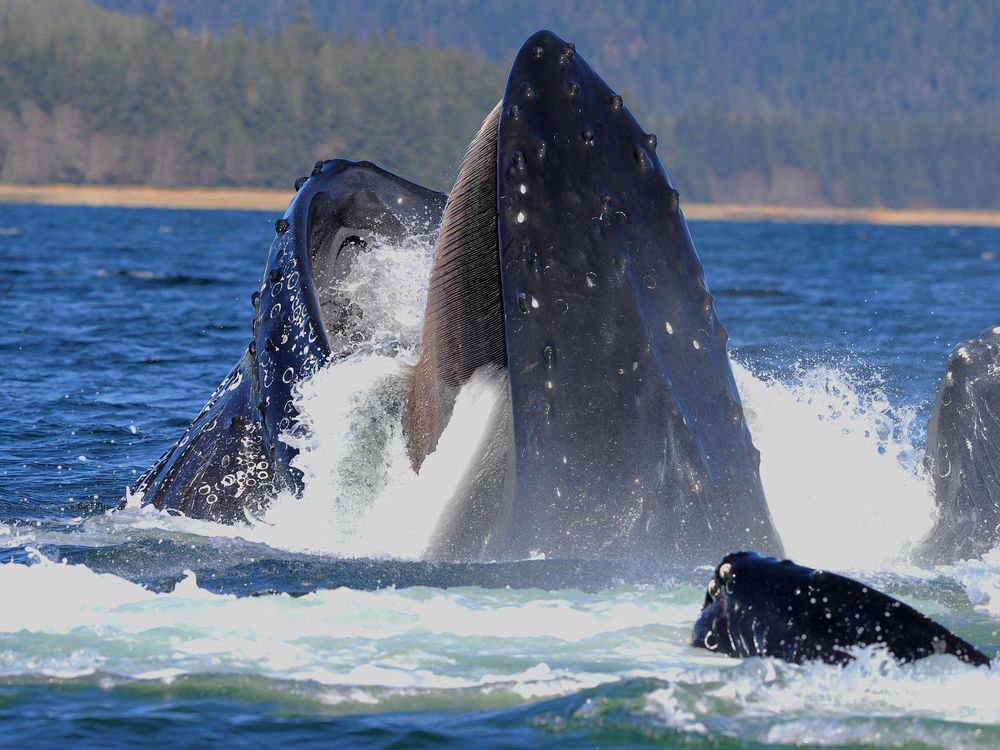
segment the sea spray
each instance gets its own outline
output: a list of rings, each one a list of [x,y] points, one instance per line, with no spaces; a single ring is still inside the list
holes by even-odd
[[[434,254],[436,234],[416,234],[409,236],[397,245],[378,237],[369,239],[370,247],[356,257],[347,275],[339,284],[340,292],[363,312],[364,327],[369,337],[364,345],[374,348],[384,345],[414,350],[419,346],[427,294],[427,283]]]
[[[287,549],[329,553],[347,557],[372,556],[420,559],[450,500],[459,492],[464,472],[481,456],[481,447],[496,421],[494,414],[498,403],[508,404],[506,377],[487,370],[475,373],[459,392],[452,418],[433,453],[429,455],[418,475],[413,471],[405,445],[402,424],[402,401],[408,364],[401,359],[373,356],[334,363],[301,385],[296,405],[303,417],[296,435],[287,438],[300,452],[292,465],[303,473],[304,491],[300,497],[286,492],[277,499],[254,530],[254,538]]]
[[[922,452],[914,445],[910,425],[916,410],[893,407],[879,391],[862,392],[842,371],[822,367],[804,371],[791,383],[754,375],[740,363],[732,363],[755,445],[761,453],[761,474],[770,510],[788,555],[800,563],[818,567],[851,568],[878,568],[895,558],[930,529],[934,503],[914,458]]]

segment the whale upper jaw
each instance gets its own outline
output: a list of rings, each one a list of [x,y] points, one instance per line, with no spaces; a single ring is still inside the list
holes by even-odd
[[[480,559],[525,559],[533,556],[705,562],[740,546],[780,555],[781,545],[770,518],[759,477],[759,457],[751,441],[728,359],[725,328],[720,323],[674,189],[656,153],[656,139],[641,128],[622,101],[567,42],[544,30],[529,38],[515,57],[502,100],[471,144],[447,208],[431,282],[421,358],[409,403],[411,434],[420,433],[413,460],[417,466],[446,423],[462,380],[482,365],[507,366],[512,411],[510,449],[504,481],[491,514],[472,514],[468,523],[454,524],[446,542],[451,554]],[[495,194],[495,220],[475,210]],[[473,275],[476,270],[477,285],[459,284]]]

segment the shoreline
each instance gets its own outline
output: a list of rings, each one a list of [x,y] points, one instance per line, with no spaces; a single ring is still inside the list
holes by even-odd
[[[294,194],[292,189],[285,190],[246,188],[167,188],[143,186],[51,184],[30,185],[14,184],[0,184],[0,204],[6,203],[68,206],[141,208],[254,210],[283,212]],[[871,207],[793,206],[746,204],[716,204],[681,202],[686,219],[693,221],[768,222],[791,223],[851,223],[908,226],[963,226],[1000,227],[1000,210],[932,209],[894,209]]]

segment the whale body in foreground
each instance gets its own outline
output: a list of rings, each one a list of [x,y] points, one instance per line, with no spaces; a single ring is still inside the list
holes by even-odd
[[[503,98],[469,148],[444,212],[430,281],[420,356],[413,374],[403,425],[415,468],[436,447],[463,383],[482,368],[505,371],[510,403],[481,452],[485,466],[461,486],[436,532],[427,556],[445,559],[521,559],[532,556],[706,562],[736,547],[781,554],[759,477],[759,456],[751,441],[726,352],[726,331],[720,323],[673,187],[655,151],[656,140],[639,126],[622,101],[568,44],[548,31],[530,37],[514,59]],[[277,489],[300,489],[301,481],[289,464],[294,451],[278,437],[296,427],[293,387],[339,353],[365,344],[364,314],[338,291],[338,283],[370,234],[397,235],[439,222],[444,198],[368,165],[336,161],[317,165],[280,222],[260,288],[251,347],[188,432],[136,485],[145,502],[193,516],[233,522],[259,511]]]
[[[843,665],[853,660],[851,649],[879,644],[902,663],[937,654],[951,654],[968,663],[979,666],[991,663],[985,654],[913,608],[877,590],[846,577],[747,552],[728,554],[716,569],[708,588],[703,609],[693,629],[692,645],[734,657],[768,656],[799,664],[811,660]]]

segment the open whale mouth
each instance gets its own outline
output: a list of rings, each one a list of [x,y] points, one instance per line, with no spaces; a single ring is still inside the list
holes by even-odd
[[[376,245],[400,245],[415,235],[428,234],[437,229],[447,196],[406,181],[370,163],[337,160],[317,163],[313,175],[299,184],[300,193],[283,222],[299,224],[293,234],[294,260],[303,278],[302,292],[303,304],[321,328],[317,335],[333,357],[355,351],[358,346],[375,339],[377,332],[372,324],[372,316],[347,283],[368,252]]]
[[[759,457],[752,444],[728,360],[725,330],[719,321],[674,190],[655,152],[656,139],[641,128],[622,101],[576,52],[575,48],[548,31],[528,38],[514,60],[503,97],[470,145],[449,199],[365,163],[337,161],[319,163],[279,222],[256,302],[253,341],[237,367],[182,439],[137,485],[149,502],[200,517],[236,521],[278,489],[301,489],[301,479],[290,464],[295,452],[278,437],[297,421],[292,388],[324,364],[371,338],[369,313],[343,282],[377,236],[395,242],[416,228],[440,229],[427,291],[419,358],[410,385],[403,423],[411,462],[419,469],[449,423],[458,393],[475,372],[488,368],[505,371],[510,404],[486,451],[491,472],[471,471],[438,529],[430,556],[452,559],[523,559],[531,556],[706,561],[738,547],[781,553],[758,476]],[[252,493],[232,465],[261,467]]]

